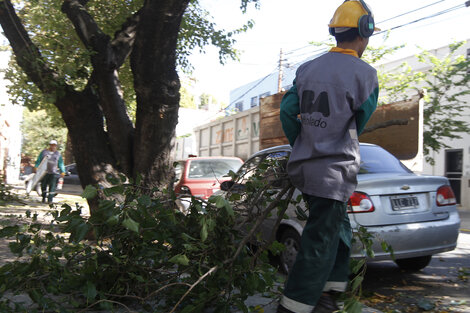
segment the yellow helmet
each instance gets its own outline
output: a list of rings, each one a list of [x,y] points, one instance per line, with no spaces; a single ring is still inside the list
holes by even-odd
[[[380,29],[374,26],[375,24],[372,13],[365,2],[361,0],[360,1],[354,0],[349,0],[340,5],[335,12],[330,22],[329,26],[331,35],[334,35],[334,28],[343,27],[358,28],[360,36],[368,38],[372,35],[374,31],[379,31]]]

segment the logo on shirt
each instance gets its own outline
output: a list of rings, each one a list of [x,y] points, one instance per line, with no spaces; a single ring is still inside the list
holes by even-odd
[[[315,112],[319,112],[325,117],[330,117],[330,111],[329,100],[327,92],[322,91],[315,101],[315,92],[310,90],[305,90],[302,94],[301,113],[307,113],[311,114]]]
[[[301,114],[305,113],[310,114],[317,112],[321,113],[323,117],[330,117],[330,111],[329,100],[327,92],[321,92],[315,100],[315,92],[310,90],[306,90],[302,93],[301,110]],[[328,126],[327,122],[321,118],[317,119],[310,116],[306,116],[302,115],[301,119],[303,124],[316,127],[325,128]]]

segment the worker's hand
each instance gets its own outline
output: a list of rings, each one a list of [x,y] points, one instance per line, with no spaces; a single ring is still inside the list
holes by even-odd
[[[63,178],[65,175],[65,173],[61,173],[60,176]]]
[[[37,169],[36,167],[33,167],[32,172],[35,173],[36,173]]]

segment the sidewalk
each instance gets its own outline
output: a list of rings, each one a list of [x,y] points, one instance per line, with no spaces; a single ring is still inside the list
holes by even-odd
[[[461,232],[470,233],[470,209],[465,207],[459,207],[458,209],[461,222],[460,230]]]

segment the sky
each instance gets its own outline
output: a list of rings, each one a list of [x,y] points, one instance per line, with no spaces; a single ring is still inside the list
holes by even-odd
[[[196,80],[192,90],[197,94],[202,92],[212,94],[219,100],[229,104],[229,94],[231,90],[261,78],[277,70],[281,48],[284,52],[285,63],[293,64],[304,60],[318,48],[312,46],[310,42],[327,40],[329,36],[327,26],[335,10],[344,1],[340,0],[326,1],[302,0],[261,0],[260,10],[250,8],[247,14],[243,15],[239,9],[239,0],[201,0],[202,4],[210,13],[220,27],[229,30],[239,27],[248,19],[254,20],[256,26],[246,33],[238,36],[235,48],[240,51],[240,62],[230,61],[224,66],[219,64],[217,50],[213,48],[207,48],[205,54],[196,53],[190,59],[195,69],[193,75]],[[384,42],[384,34],[371,37],[369,44],[375,46],[385,44],[389,46],[406,44],[405,48],[388,60],[406,57],[420,52],[417,46],[427,49],[439,48],[457,40],[470,39],[470,7],[464,7],[442,15],[411,24],[391,31],[388,39]],[[467,0],[396,0],[392,1],[368,0],[367,2],[374,15],[377,26],[384,30],[414,21],[463,4]],[[388,21],[388,19],[417,9],[421,9]]]

